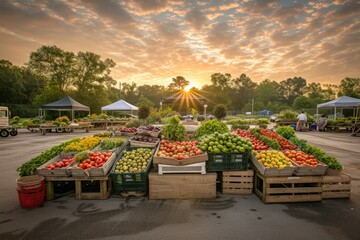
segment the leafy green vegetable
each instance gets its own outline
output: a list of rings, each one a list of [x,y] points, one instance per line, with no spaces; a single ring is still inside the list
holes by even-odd
[[[17,173],[18,172],[20,176],[26,176],[33,175],[38,167],[39,167],[45,163],[61,153],[65,147],[72,143],[81,141],[80,140],[80,138],[74,138],[63,143],[55,146],[50,149],[51,150],[46,150],[39,155],[26,162],[19,167],[17,169]]]
[[[215,119],[211,120],[208,120],[203,122],[199,128],[197,130],[195,134],[195,136],[197,139],[204,135],[206,135],[211,134],[216,132],[219,133],[228,133],[229,131],[229,130],[226,124]]]
[[[109,138],[111,139],[103,140],[101,141],[99,147],[100,150],[109,150],[122,146],[124,143],[124,139],[122,138]]]
[[[291,139],[290,138],[295,136],[295,130],[292,128],[288,126],[285,126],[281,127],[276,127],[276,133],[277,133],[281,136],[287,139]]]
[[[277,140],[273,139],[270,138],[262,135],[258,135],[258,137],[257,138],[264,142],[267,145],[273,149],[278,150],[280,149],[280,146]]]
[[[170,119],[170,124],[165,125],[162,129],[163,133],[164,139],[172,141],[182,141],[185,139],[186,135],[186,130],[184,126],[180,124],[180,120],[178,116],[175,116]]]

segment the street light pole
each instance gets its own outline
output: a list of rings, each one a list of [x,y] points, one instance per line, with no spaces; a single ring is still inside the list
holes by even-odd
[[[206,108],[209,106],[206,104],[204,104],[204,118],[206,121],[207,116],[206,118]]]

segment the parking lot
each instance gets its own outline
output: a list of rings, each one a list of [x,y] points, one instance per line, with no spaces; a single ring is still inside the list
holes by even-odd
[[[114,195],[107,200],[76,200],[74,194],[65,196],[51,201],[46,201],[43,207],[28,210],[20,208],[15,183],[17,176],[16,168],[41,152],[68,139],[90,135],[96,132],[55,133],[44,135],[22,131],[18,136],[0,139],[0,171],[2,183],[0,187],[0,239],[120,239],[187,239],[285,239],[300,240],[313,238],[318,240],[341,239],[360,239],[360,230],[358,226],[360,219],[360,147],[360,137],[351,137],[349,133],[307,132],[296,133],[301,138],[306,139],[309,143],[323,148],[325,152],[335,155],[345,167],[344,171],[353,175],[351,199],[344,199],[324,200],[320,202],[274,204],[264,204],[255,194],[249,195],[225,195],[218,193],[217,199],[187,200],[150,200],[146,197],[122,197]]]

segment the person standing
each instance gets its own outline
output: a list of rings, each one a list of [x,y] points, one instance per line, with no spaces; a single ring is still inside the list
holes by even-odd
[[[297,119],[298,119],[297,124],[297,128],[296,126],[297,131],[301,131],[305,126],[305,125],[307,122],[307,118],[306,113],[305,115],[303,110],[298,116]]]
[[[317,124],[317,130],[320,131],[325,131],[325,128],[327,124],[327,119],[325,115],[326,114],[322,114]]]

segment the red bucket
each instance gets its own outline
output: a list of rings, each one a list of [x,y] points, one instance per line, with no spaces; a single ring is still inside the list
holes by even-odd
[[[36,191],[31,191],[33,192],[27,191],[22,191],[21,189],[17,188],[19,200],[20,204],[22,208],[33,208],[42,206],[44,204],[45,196],[45,189],[43,186],[43,189]]]

